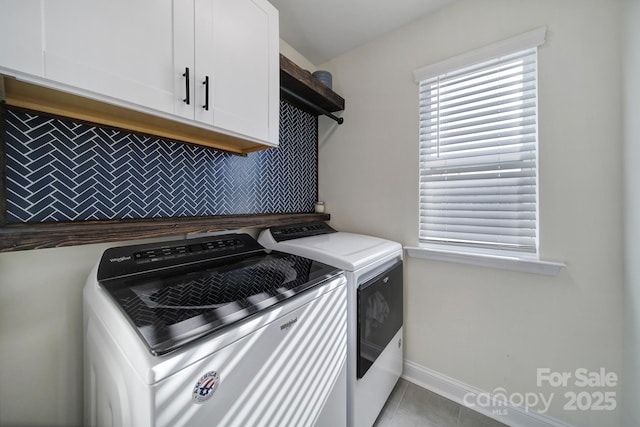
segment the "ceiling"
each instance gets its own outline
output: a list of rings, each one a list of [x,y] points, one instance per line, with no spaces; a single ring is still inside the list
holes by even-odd
[[[319,65],[356,47],[366,43],[454,2],[454,0],[269,0],[280,11],[280,37],[314,64]]]

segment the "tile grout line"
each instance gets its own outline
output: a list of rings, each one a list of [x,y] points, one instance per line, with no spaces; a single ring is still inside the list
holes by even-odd
[[[405,395],[410,383],[406,381],[405,381],[404,385],[404,389],[403,389],[400,397],[399,397],[397,405],[396,404],[394,408],[390,418],[390,422],[393,423],[393,422],[398,410],[400,407],[405,396]]]

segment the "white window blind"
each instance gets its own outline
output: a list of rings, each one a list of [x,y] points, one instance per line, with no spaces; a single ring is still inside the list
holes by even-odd
[[[419,80],[420,102],[420,224],[419,239],[425,243],[505,250],[537,254],[537,48],[533,47],[459,69]]]

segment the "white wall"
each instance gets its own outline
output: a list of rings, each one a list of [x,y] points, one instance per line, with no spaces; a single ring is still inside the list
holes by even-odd
[[[621,85],[620,2],[616,0],[464,0],[375,41],[319,66],[332,72],[336,91],[346,98],[345,123],[339,127],[324,119],[321,124],[319,172],[320,194],[336,228],[381,236],[417,246],[418,200],[417,87],[411,74],[414,69],[541,26],[548,26],[547,41],[539,51],[540,218],[542,259],[564,261],[569,265],[556,278],[456,264],[408,258],[406,264],[405,349],[408,360],[489,392],[503,386],[509,393],[555,393],[550,416],[581,426],[620,426],[619,397],[615,411],[564,411],[565,391],[586,391],[575,387],[562,388],[536,387],[536,368],[573,372],[578,368],[596,370],[602,367],[621,376],[622,361],[623,227]],[[608,390],[620,393],[619,387]]]
[[[284,40],[280,38],[280,53],[282,54],[302,68],[312,73],[317,70],[316,66]]]
[[[38,250],[0,254],[0,425],[15,426],[82,426],[82,420],[82,288],[90,271],[108,245],[89,245],[78,247]]]
[[[640,119],[640,83],[638,79],[640,72],[640,0],[626,0],[624,14],[626,18],[623,81],[625,85],[624,100],[625,182],[626,186],[625,199],[626,204],[625,233],[626,262],[625,313],[625,331],[624,340],[625,346],[623,371],[624,375],[622,407],[623,426],[640,426],[640,406],[637,401],[640,394],[640,263],[640,193]]]

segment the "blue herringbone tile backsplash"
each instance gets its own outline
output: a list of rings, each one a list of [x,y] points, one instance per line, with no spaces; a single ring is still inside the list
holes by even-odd
[[[15,111],[7,111],[6,165],[7,221],[11,223],[29,223],[115,219],[298,212],[311,212],[317,196],[317,118],[282,101],[280,111],[280,147],[253,153],[243,157],[194,146]]]

